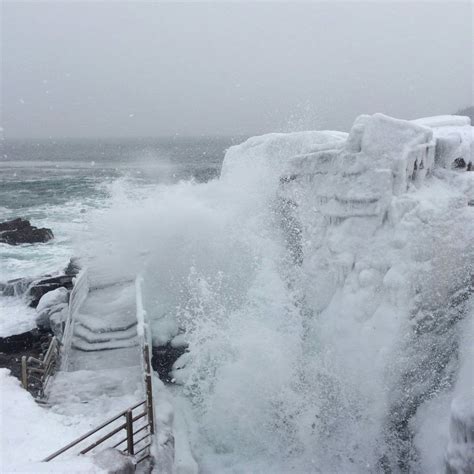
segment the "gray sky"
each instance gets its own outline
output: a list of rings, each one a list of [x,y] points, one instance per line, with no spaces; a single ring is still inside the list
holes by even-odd
[[[2,124],[6,137],[115,136],[146,136],[184,134],[251,134],[272,131],[325,128],[347,130],[357,114],[380,112],[403,118],[454,112],[459,108],[472,104],[473,88],[472,2],[398,3],[217,3],[71,2],[2,2]]]

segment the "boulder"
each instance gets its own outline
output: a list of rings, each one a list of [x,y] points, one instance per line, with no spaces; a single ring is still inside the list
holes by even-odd
[[[74,257],[72,257],[64,270],[65,275],[70,276],[75,276],[79,273],[80,269],[80,266],[78,258]]]
[[[27,292],[27,296],[30,300],[29,307],[37,307],[37,306],[43,295],[54,290],[58,288],[63,287],[69,290],[74,286],[72,281],[74,277],[71,275],[61,275],[54,277],[49,277],[38,280],[32,282]]]
[[[166,383],[170,383],[174,377],[172,374],[176,362],[183,354],[187,352],[188,345],[185,341],[184,336],[180,334],[171,341],[164,345],[152,347],[152,367],[157,372],[160,379]]]
[[[12,245],[17,245],[25,243],[43,243],[53,239],[54,236],[52,230],[47,228],[37,228],[31,224],[27,219],[17,218],[6,222],[0,223],[0,242]]]
[[[49,292],[42,296],[38,304],[36,309],[38,313],[44,312],[44,311],[61,304],[68,302],[68,295],[69,293],[67,289],[63,287],[58,288]]]
[[[37,307],[37,315],[35,321],[38,327],[43,330],[52,330],[59,337],[61,337],[63,330],[63,323],[66,319],[69,295],[68,289],[60,287],[43,295],[40,300]]]

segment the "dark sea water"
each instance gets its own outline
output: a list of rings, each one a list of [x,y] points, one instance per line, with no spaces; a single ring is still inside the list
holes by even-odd
[[[98,185],[125,177],[143,184],[173,182],[192,179],[202,183],[218,176],[226,148],[241,140],[225,137],[209,137],[187,138],[168,138],[64,140],[5,140],[0,145],[0,218],[6,218],[17,214],[23,217],[35,217],[37,208],[64,204],[78,199],[86,201],[103,198],[103,189]]]

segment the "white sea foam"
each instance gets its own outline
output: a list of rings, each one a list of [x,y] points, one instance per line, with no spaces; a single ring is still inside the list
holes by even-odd
[[[36,315],[35,309],[26,306],[25,301],[20,297],[6,297],[0,296],[0,337],[4,337],[25,332],[30,330],[36,327],[35,319]]]

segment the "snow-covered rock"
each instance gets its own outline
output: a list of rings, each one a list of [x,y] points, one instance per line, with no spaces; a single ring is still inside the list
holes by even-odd
[[[69,292],[65,287],[60,287],[51,291],[42,296],[36,309],[37,312],[36,321],[37,326],[42,329],[51,329],[54,333],[58,335],[62,334],[62,324],[66,319],[69,296]]]
[[[38,313],[42,312],[46,309],[63,303],[67,303],[69,291],[66,288],[60,287],[43,295],[40,300],[36,309]]]

